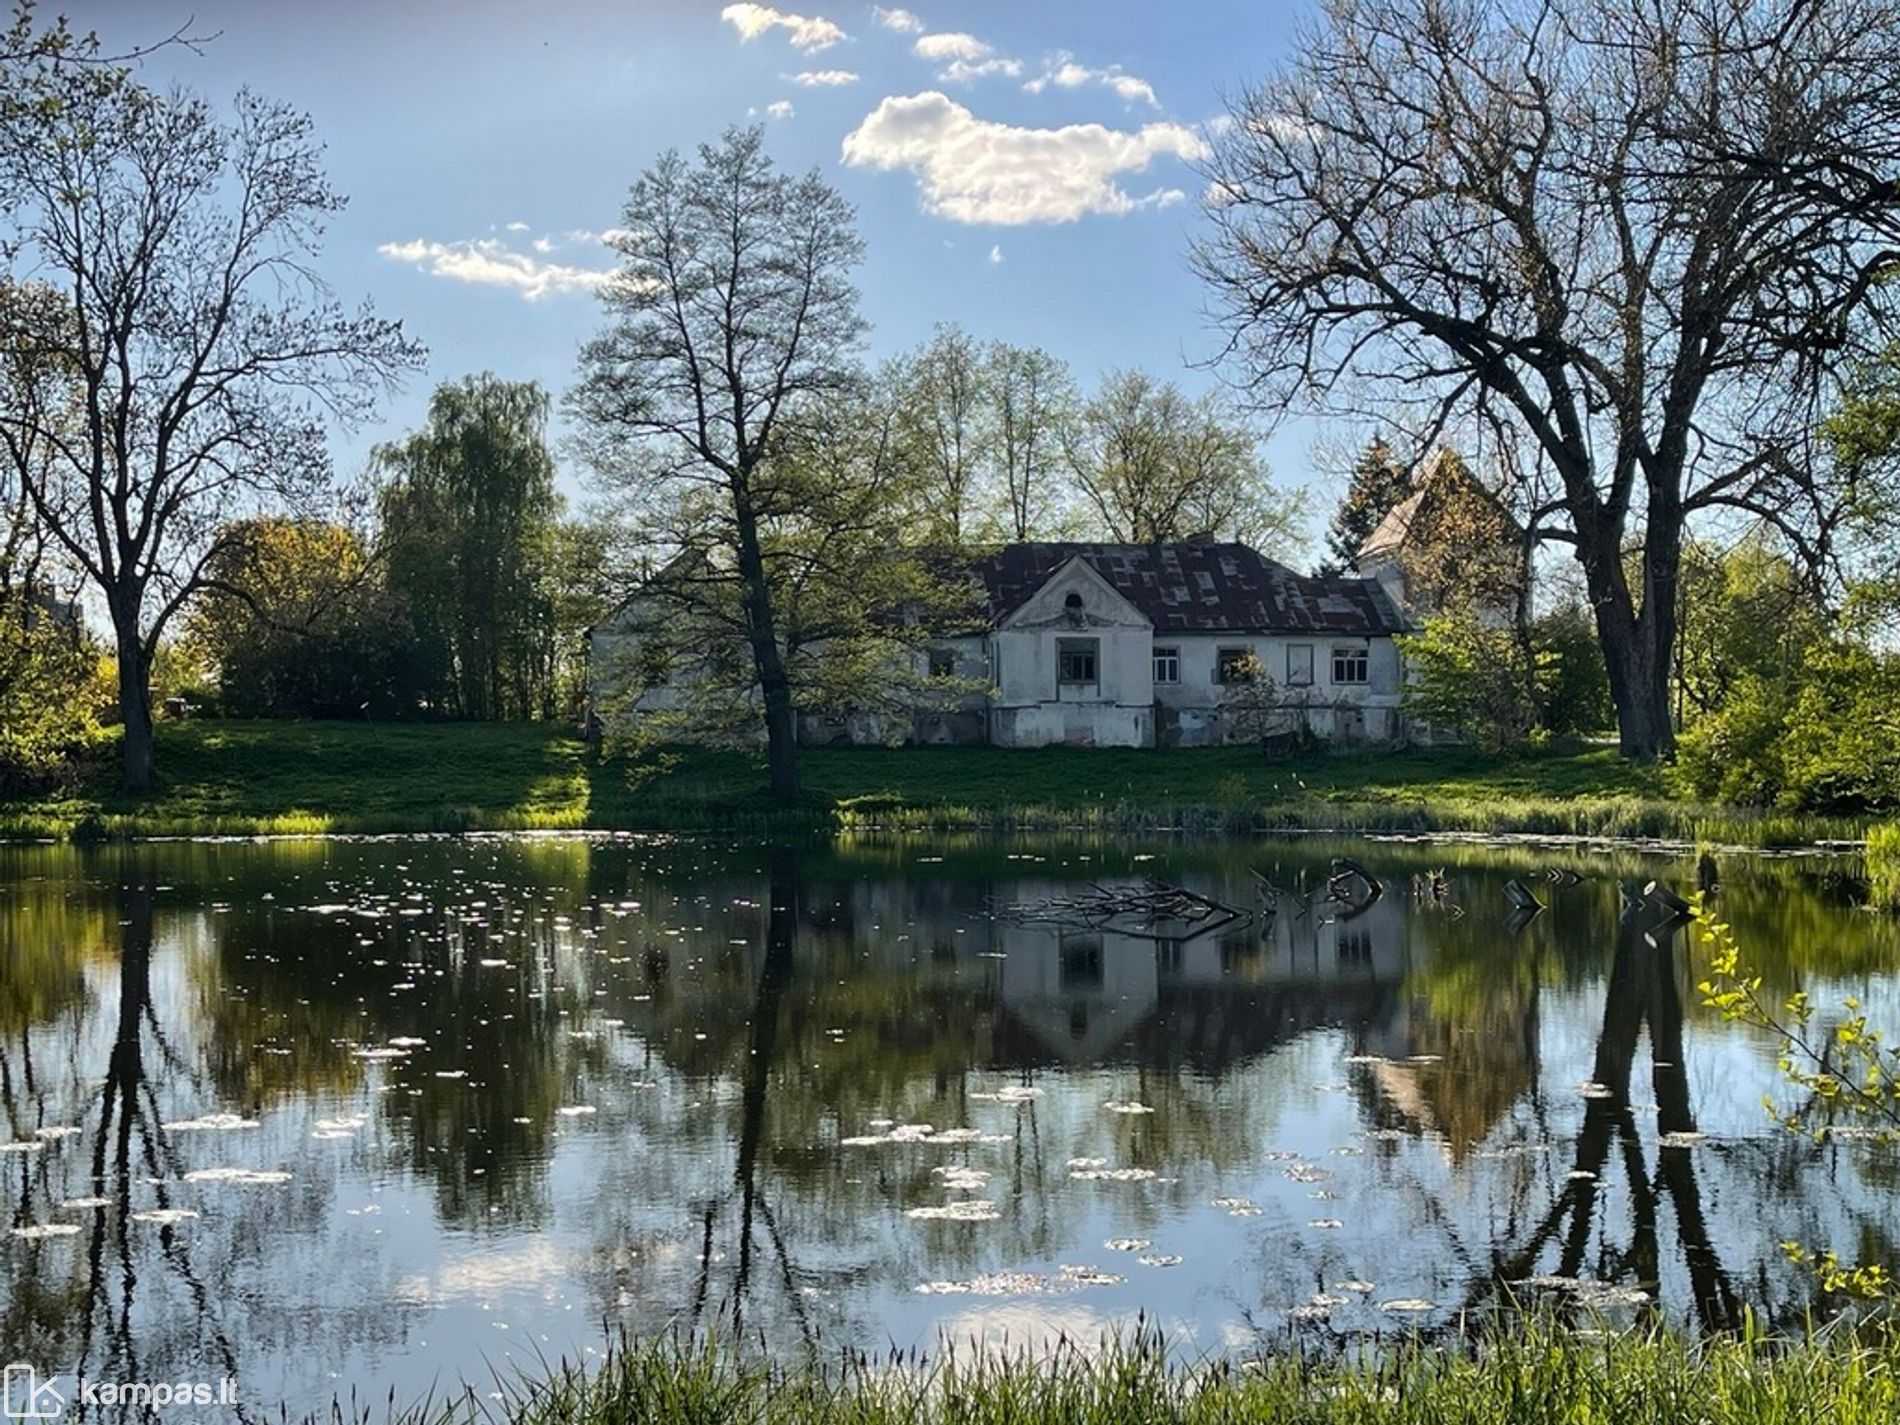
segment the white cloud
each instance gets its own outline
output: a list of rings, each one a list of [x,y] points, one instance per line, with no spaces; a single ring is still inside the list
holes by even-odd
[[[772,102],[766,106],[765,112],[768,117],[775,120],[787,119],[794,115],[795,109],[790,101],[781,99]]]
[[[802,53],[825,49],[848,37],[840,27],[828,19],[779,11],[769,6],[744,1],[728,4],[720,11],[720,19],[734,26],[743,42],[755,39],[776,27],[787,30],[790,44]]]
[[[992,264],[1001,264],[1004,260],[1003,250],[1001,248],[999,243],[991,247],[988,254],[988,261]]]
[[[945,32],[921,35],[914,43],[913,50],[918,57],[933,61],[954,59],[968,61],[983,59],[992,53],[992,46],[967,33],[957,32]]]
[[[1006,58],[993,58],[974,62],[959,59],[952,62],[936,75],[940,81],[962,85],[998,75],[1013,77],[1019,76],[1022,70],[1021,62]]]
[[[906,33],[919,32],[925,27],[920,17],[907,9],[899,8],[887,8],[873,5],[873,14],[878,24],[890,30]]]
[[[1180,189],[1163,189],[1141,197],[1132,196],[1115,182],[1119,175],[1142,172],[1158,157],[1192,161],[1206,157],[1207,144],[1192,128],[1174,123],[1153,123],[1131,132],[1087,123],[1056,128],[1020,127],[979,118],[941,92],[886,97],[842,143],[846,164],[884,170],[905,169],[915,174],[925,210],[956,222],[1006,224],[1072,221],[1090,213],[1120,214],[1145,206],[1163,206],[1182,200]]]
[[[385,258],[415,265],[432,276],[475,285],[507,288],[532,302],[552,293],[594,290],[611,278],[612,271],[543,261],[513,250],[495,238],[445,242],[418,239],[380,244],[377,250]]]
[[[859,77],[857,73],[840,69],[813,70],[803,71],[791,76],[792,82],[807,87],[838,87],[855,83]]]
[[[598,244],[611,247],[623,239],[632,236],[632,230],[619,227],[611,227],[597,232],[589,229],[569,229],[563,235],[563,240],[569,244]],[[561,246],[557,241],[553,246]]]
[[[1159,102],[1151,84],[1116,65],[1099,68],[1090,68],[1075,61],[1072,56],[1064,52],[1057,55],[1040,76],[1027,82],[1023,87],[1027,92],[1038,93],[1050,85],[1070,90],[1091,84],[1098,84],[1109,89],[1127,102],[1139,101],[1158,108]]]

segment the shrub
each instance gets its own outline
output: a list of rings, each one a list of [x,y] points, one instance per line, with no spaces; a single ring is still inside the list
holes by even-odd
[[[1488,625],[1470,617],[1446,616],[1429,619],[1420,633],[1400,640],[1411,678],[1405,692],[1407,711],[1436,727],[1456,730],[1490,752],[1523,746],[1538,725],[1539,713],[1534,669],[1521,642],[1510,629]]]
[[[10,611],[0,615],[0,789],[10,792],[42,790],[64,779],[103,736],[99,711],[113,700],[111,665],[70,623],[45,615],[22,618]]]
[[[1571,603],[1557,607],[1534,621],[1531,638],[1537,661],[1537,688],[1541,726],[1555,738],[1578,738],[1616,727],[1616,714],[1601,646],[1592,618],[1583,604]]]
[[[1676,777],[1680,788],[1702,797],[1802,812],[1866,813],[1900,810],[1900,658],[1838,637],[1811,647],[1801,665],[1777,675],[1750,673],[1736,681],[1722,704],[1685,731],[1679,740]]]

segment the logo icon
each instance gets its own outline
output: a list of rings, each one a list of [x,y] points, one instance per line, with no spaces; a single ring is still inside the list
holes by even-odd
[[[57,1418],[64,1410],[65,1400],[51,1380],[42,1381],[32,1364],[13,1363],[4,1366],[4,1396],[1,1413],[11,1420],[47,1420]]]

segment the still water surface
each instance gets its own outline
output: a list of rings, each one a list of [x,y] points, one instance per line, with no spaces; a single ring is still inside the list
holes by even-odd
[[[98,1379],[236,1380],[252,1414],[323,1409],[335,1395],[404,1401],[517,1364],[599,1350],[605,1328],[735,1323],[781,1350],[1094,1336],[1145,1316],[1195,1348],[1245,1348],[1264,1337],[1436,1328],[1507,1292],[1721,1328],[1747,1308],[1792,1321],[1814,1298],[1775,1244],[1791,1237],[1857,1254],[1886,1250],[1896,1224],[1893,1157],[1864,1143],[1811,1144],[1773,1130],[1760,1100],[1777,1089],[1771,1044],[1700,1006],[1701,949],[1652,908],[1624,914],[1618,881],[1696,884],[1693,860],[1638,852],[1305,839],[1204,845],[915,840],[801,850],[669,840],[498,837],[0,849],[0,1358]],[[1774,990],[1863,997],[1877,1020],[1900,1022],[1900,934],[1854,906],[1838,861],[1721,858],[1720,904]],[[1078,903],[1152,878],[1187,887],[1239,913],[1224,923],[1089,917]],[[1357,915],[1324,895],[1339,856],[1361,862],[1388,890]],[[1511,877],[1550,903],[1528,923],[1507,913]]]

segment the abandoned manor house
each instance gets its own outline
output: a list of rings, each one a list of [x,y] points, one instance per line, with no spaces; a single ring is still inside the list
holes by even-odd
[[[1050,542],[1016,543],[967,561],[981,617],[917,649],[917,673],[957,691],[896,716],[889,709],[800,714],[799,738],[808,745],[895,742],[1142,747],[1309,739],[1336,744],[1397,743],[1419,735],[1402,714],[1400,654],[1393,637],[1412,627],[1376,564],[1371,577],[1304,577],[1243,544],[1191,540],[1146,545]],[[590,689],[599,717],[639,720],[686,707],[697,663],[691,658],[642,659],[641,648],[667,636],[674,612],[662,589],[663,570],[590,634]]]

